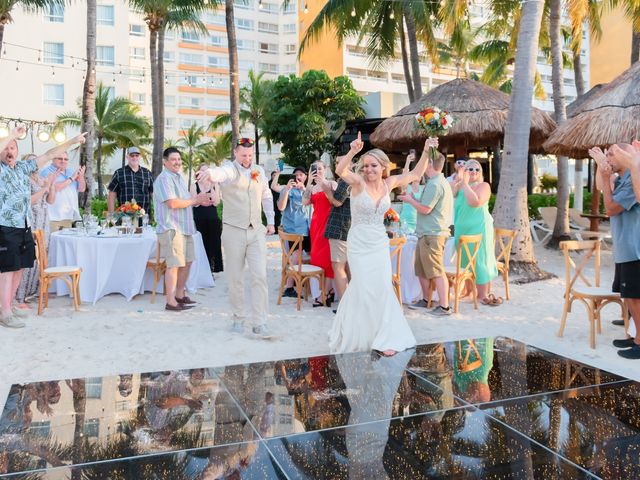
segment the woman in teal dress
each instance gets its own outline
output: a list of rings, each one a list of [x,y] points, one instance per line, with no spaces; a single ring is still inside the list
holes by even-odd
[[[406,202],[403,202],[399,218],[400,224],[404,231],[404,233],[414,233],[416,229],[417,219],[417,211],[414,206]],[[420,198],[425,185],[421,185],[421,180],[408,184],[405,191],[403,188],[402,194],[412,195],[416,198]],[[415,159],[415,153],[411,152],[407,157],[403,171],[403,175],[410,171],[410,165]]]
[[[478,297],[483,304],[498,305],[503,302],[490,294],[491,280],[498,276],[495,254],[493,220],[488,210],[488,203],[491,193],[489,184],[483,181],[482,169],[480,163],[475,160],[469,160],[466,164],[465,169],[454,186],[453,191],[455,198],[454,208],[455,212],[454,235],[456,246],[461,235],[471,235],[482,234],[482,239],[476,259],[476,281]],[[468,260],[463,252],[461,266],[466,266]]]

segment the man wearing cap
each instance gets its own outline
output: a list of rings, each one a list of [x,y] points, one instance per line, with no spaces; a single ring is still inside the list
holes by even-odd
[[[266,324],[268,308],[267,267],[266,235],[275,234],[273,199],[266,176],[262,168],[253,163],[254,141],[249,138],[239,138],[234,147],[234,162],[227,161],[220,166],[198,171],[195,178],[199,181],[208,179],[220,184],[224,204],[222,241],[224,249],[225,271],[228,278],[228,287],[229,297],[233,312],[233,332],[242,333],[245,316],[244,281],[244,268],[248,267],[251,290],[252,332],[259,337],[266,339],[270,337]],[[267,220],[266,229],[262,222],[262,213],[263,209]]]
[[[140,165],[140,150],[136,147],[130,147],[127,153],[127,165],[116,170],[108,186],[108,213],[114,213],[116,196],[119,204],[135,199],[137,204],[148,213],[150,212],[151,202],[151,196],[153,192],[153,178],[151,172]]]

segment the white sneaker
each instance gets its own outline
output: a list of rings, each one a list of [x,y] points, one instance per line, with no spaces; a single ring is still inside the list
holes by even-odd
[[[4,316],[0,317],[0,325],[2,325],[9,328],[24,328],[25,324],[17,319],[12,315],[8,315],[10,316]]]
[[[263,339],[268,339],[273,337],[265,324],[263,324],[253,327],[252,331],[254,335],[258,336]]]
[[[26,317],[30,316],[31,309],[22,309],[14,307],[12,307],[12,312],[14,316],[21,317]]]
[[[231,330],[234,333],[238,333],[242,334],[244,331],[243,323],[234,321],[232,325]]]
[[[448,316],[452,314],[453,312],[452,308],[450,307],[446,309],[441,306],[438,306],[428,311],[429,314],[435,316]]]
[[[424,309],[428,308],[428,303],[426,300],[422,299],[410,305],[408,305],[408,308],[412,310]]]

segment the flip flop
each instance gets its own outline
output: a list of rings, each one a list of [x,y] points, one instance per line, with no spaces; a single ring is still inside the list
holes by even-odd
[[[497,297],[493,294],[491,293],[481,301],[482,304],[494,307],[502,305],[503,301],[502,297]]]

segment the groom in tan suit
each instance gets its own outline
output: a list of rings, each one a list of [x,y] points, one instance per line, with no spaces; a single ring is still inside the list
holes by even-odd
[[[245,315],[244,310],[244,267],[248,265],[251,290],[252,320],[252,333],[267,339],[270,335],[266,325],[268,309],[267,270],[266,261],[267,256],[265,235],[274,234],[274,213],[272,195],[265,173],[261,167],[253,164],[254,140],[240,137],[234,149],[235,162],[226,161],[222,166],[201,171],[196,174],[198,180],[208,177],[212,181],[220,184],[224,204],[222,240],[225,258],[225,271],[228,278],[228,292],[233,311],[234,321],[232,331],[242,334]],[[266,228],[262,225],[262,209],[269,223]]]

